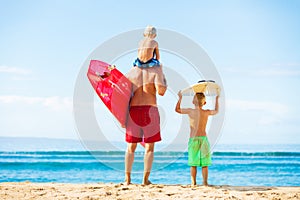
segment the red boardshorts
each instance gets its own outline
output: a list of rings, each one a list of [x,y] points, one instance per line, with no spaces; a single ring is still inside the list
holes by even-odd
[[[130,107],[128,119],[126,129],[126,142],[131,143],[135,143],[142,142],[144,137],[144,142],[147,143],[151,143],[161,141],[160,130],[160,118],[158,110],[158,108],[154,106],[150,106],[146,105],[148,106],[134,106]]]

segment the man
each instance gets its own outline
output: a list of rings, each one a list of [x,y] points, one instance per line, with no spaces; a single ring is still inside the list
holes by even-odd
[[[125,158],[125,184],[131,184],[131,172],[134,159],[134,153],[139,142],[145,142],[144,168],[144,172],[142,185],[150,185],[149,177],[151,170],[154,157],[153,153],[155,142],[161,141],[160,130],[160,120],[157,106],[156,93],[162,96],[165,94],[167,87],[161,65],[147,66],[140,66],[136,65],[131,69],[127,75],[128,79],[133,83],[133,95],[130,102],[129,114],[126,129],[126,142],[128,142]],[[138,58],[148,58],[153,57],[153,52],[156,51],[157,45],[148,45],[154,43],[148,42],[140,45],[138,53]],[[144,36],[146,37],[153,38],[152,34],[156,34],[156,30],[149,26],[145,29]]]

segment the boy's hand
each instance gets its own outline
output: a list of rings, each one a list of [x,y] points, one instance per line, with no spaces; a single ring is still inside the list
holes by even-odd
[[[217,90],[217,96],[220,96],[221,89],[218,87]]]
[[[178,93],[179,98],[183,98],[182,97],[181,89]]]

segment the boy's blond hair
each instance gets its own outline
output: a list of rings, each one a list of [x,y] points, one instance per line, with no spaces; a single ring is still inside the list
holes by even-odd
[[[145,29],[144,32],[144,36],[147,37],[156,36],[156,28],[152,26],[148,25]]]

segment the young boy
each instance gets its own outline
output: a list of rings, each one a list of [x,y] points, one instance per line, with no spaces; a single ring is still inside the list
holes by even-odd
[[[207,183],[208,175],[208,168],[211,164],[211,160],[210,147],[206,134],[206,127],[209,115],[214,115],[218,113],[219,105],[218,100],[219,96],[216,96],[215,110],[204,110],[202,107],[206,104],[205,95],[202,93],[197,93],[194,95],[193,102],[196,108],[188,108],[184,109],[180,108],[181,101],[182,99],[182,95],[180,91],[178,92],[179,99],[176,105],[175,111],[181,114],[188,114],[190,123],[190,137],[188,145],[188,165],[191,166],[190,172],[191,174],[191,185],[196,185],[197,166],[202,167],[203,185],[208,186],[208,181]]]
[[[159,67],[160,65],[159,58],[160,60],[160,55],[159,51],[158,44],[154,39],[156,36],[156,31],[155,27],[151,26],[147,26],[144,31],[144,38],[140,41],[138,51],[138,56],[136,60],[134,61],[133,65],[141,68],[154,67],[154,66]]]

